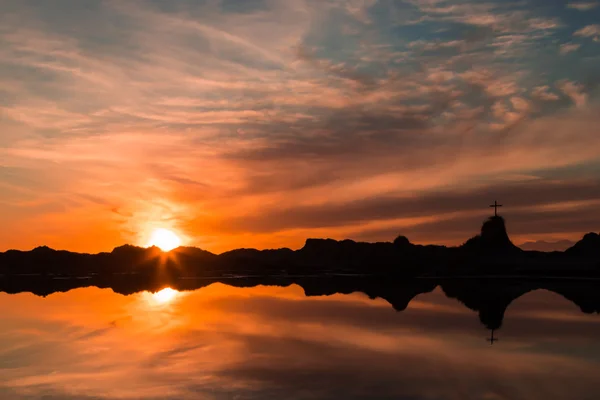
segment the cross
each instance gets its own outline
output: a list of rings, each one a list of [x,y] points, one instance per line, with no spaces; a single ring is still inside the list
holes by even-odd
[[[497,203],[497,201],[495,201],[494,204],[489,206],[489,207],[493,207],[495,210],[495,214],[496,218],[498,216],[497,211],[498,208],[501,207],[502,207],[502,205]]]
[[[492,345],[500,339],[494,338],[494,330],[492,329],[491,333],[491,337],[486,341],[490,342],[490,345]]]

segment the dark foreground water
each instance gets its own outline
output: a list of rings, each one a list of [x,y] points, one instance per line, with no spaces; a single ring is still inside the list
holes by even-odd
[[[440,289],[416,297],[402,313],[394,310],[388,302],[359,294],[306,297],[300,286],[236,288],[217,283],[192,292],[163,291],[156,294],[144,292],[124,297],[108,289],[87,288],[52,294],[45,298],[27,294],[0,294],[0,399],[389,399],[600,399],[600,315],[582,313],[579,307],[557,294],[542,290],[532,291],[512,302],[505,313],[502,328],[494,332],[499,341],[489,344],[490,333],[475,313],[456,300],[447,298]]]

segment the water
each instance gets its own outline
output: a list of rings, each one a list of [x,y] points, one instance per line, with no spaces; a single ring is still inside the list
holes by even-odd
[[[600,375],[600,315],[582,313],[579,307],[557,294],[544,290],[531,291],[511,303],[506,311],[501,328],[493,333],[500,340],[492,345],[487,341],[490,334],[476,313],[438,289],[416,296],[404,311],[398,312],[384,299],[372,299],[360,293],[307,297],[301,286],[237,288],[218,283],[189,292],[167,290],[155,294],[143,292],[125,296],[108,289],[82,288],[41,298],[29,293],[0,294],[0,399],[412,399],[597,399],[597,381]]]

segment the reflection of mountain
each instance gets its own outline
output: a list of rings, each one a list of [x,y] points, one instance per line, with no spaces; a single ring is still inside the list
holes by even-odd
[[[422,278],[406,279],[399,281],[381,278],[352,276],[302,277],[251,277],[229,278],[208,278],[165,280],[145,278],[132,279],[123,275],[108,278],[100,276],[83,279],[49,279],[42,277],[15,277],[0,279],[0,290],[9,293],[31,292],[37,295],[43,296],[82,287],[95,286],[101,288],[109,288],[118,293],[127,295],[146,290],[155,292],[167,286],[181,291],[199,289],[218,282],[237,287],[254,287],[259,285],[276,286],[287,286],[295,284],[303,288],[306,296],[326,296],[336,294],[364,293],[372,299],[379,298],[386,300],[398,312],[405,310],[413,299],[420,294],[429,293],[439,286],[449,298],[455,298],[469,308],[479,313],[480,321],[489,329],[497,329],[501,327],[505,311],[514,300],[533,290],[544,289],[558,294],[574,303],[585,313],[600,313],[600,280],[558,280],[538,279],[534,280],[512,279],[450,279]]]
[[[371,279],[347,277],[331,277],[326,279],[316,278],[306,278],[292,281],[304,289],[306,296],[320,296],[338,294],[347,294],[361,292],[373,299],[377,298],[381,298],[387,301],[397,311],[402,311],[406,309],[410,301],[419,294],[431,292],[438,286],[433,280],[413,280],[401,282],[388,281],[377,279]]]
[[[510,280],[504,283],[488,279],[486,280],[454,280],[445,282],[440,285],[448,297],[455,298],[474,311],[478,311],[481,322],[489,329],[497,329],[501,327],[505,311],[512,302],[525,294],[534,290],[543,289],[556,293],[573,302],[585,313],[600,313],[600,281],[573,281],[567,280],[563,281],[549,280],[534,281],[524,280]]]

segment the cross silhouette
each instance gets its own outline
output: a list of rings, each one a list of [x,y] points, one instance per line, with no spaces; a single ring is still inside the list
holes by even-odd
[[[496,218],[498,216],[497,212],[498,208],[504,206],[502,205],[497,203],[497,201],[495,201],[494,204],[489,206],[489,207],[493,207],[495,210],[495,214]]]
[[[492,345],[500,339],[494,338],[494,331],[492,328],[491,333],[491,337],[486,341],[490,342],[490,345]]]

